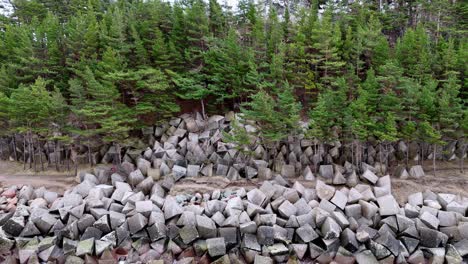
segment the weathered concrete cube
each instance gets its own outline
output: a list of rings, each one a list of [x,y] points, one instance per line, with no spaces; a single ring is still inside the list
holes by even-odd
[[[218,238],[211,238],[206,240],[208,251],[208,252],[211,257],[215,257],[225,255],[226,253],[226,246],[224,237],[220,237]]]

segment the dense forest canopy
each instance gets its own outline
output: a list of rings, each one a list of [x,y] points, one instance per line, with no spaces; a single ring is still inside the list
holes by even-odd
[[[0,123],[2,136],[21,135],[41,141],[52,139],[67,142],[83,142],[97,136],[106,142],[123,144],[138,128],[154,124],[178,113],[182,103],[197,102],[203,112],[239,110],[262,126],[264,140],[281,140],[296,130],[300,119],[311,120],[307,136],[323,141],[339,139],[364,142],[372,138],[382,143],[400,140],[420,140],[439,145],[443,139],[465,137],[467,126],[467,110],[468,44],[467,39],[468,5],[463,1],[444,0],[376,1],[312,1],[301,8],[266,8],[251,0],[240,0],[236,9],[226,8],[216,1],[191,0],[169,3],[158,0],[137,1],[79,0],[15,0],[13,15],[0,17]]]

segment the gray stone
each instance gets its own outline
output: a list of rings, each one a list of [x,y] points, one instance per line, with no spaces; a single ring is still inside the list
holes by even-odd
[[[124,214],[117,212],[109,211],[109,220],[111,229],[113,229],[113,230],[122,225],[126,220],[126,218]]]
[[[200,166],[198,165],[188,165],[187,168],[187,177],[197,177],[200,171]]]
[[[205,206],[205,213],[207,216],[211,216],[217,212],[223,212],[226,206],[226,202],[218,200],[211,200],[207,202]]]
[[[295,171],[295,166],[293,165],[283,165],[281,169],[281,175],[288,178],[292,178],[296,176]]]
[[[319,170],[319,175],[327,179],[333,179],[334,174],[333,171],[333,165],[320,165]]]
[[[283,244],[281,243],[276,243],[268,247],[268,250],[272,256],[284,255],[288,253],[289,253],[289,249]]]
[[[360,252],[355,255],[356,262],[359,264],[377,264],[379,263],[377,259],[375,257],[370,250],[365,250]]]
[[[342,185],[347,183],[347,180],[346,179],[341,172],[337,170],[334,175],[332,183],[336,185]]]
[[[312,227],[308,224],[306,224],[296,229],[296,234],[297,234],[300,239],[301,237],[302,242],[307,243],[312,242],[310,241],[314,240],[319,237],[319,236]]]
[[[356,252],[359,248],[359,244],[357,240],[356,241],[356,236],[354,232],[351,229],[347,228],[342,231],[340,238],[341,245],[347,250],[351,252]]]
[[[243,237],[242,243],[241,244],[241,248],[254,250],[257,251],[261,251],[261,246],[258,242],[256,235],[246,233]]]
[[[212,219],[209,218],[205,216],[197,215],[196,218],[196,225],[199,235],[203,238],[211,238],[216,237],[217,233],[216,225],[215,224]]]
[[[335,192],[335,188],[326,184],[323,182],[319,180],[317,180],[316,187],[317,196],[322,200],[329,200],[333,197]]]
[[[140,170],[142,174],[146,176],[148,175],[148,171],[151,167],[151,162],[143,158],[139,158],[137,162],[137,166],[138,170]],[[145,155],[148,154],[149,157],[146,158],[150,159],[152,154],[152,153],[151,149],[147,149],[149,150],[149,153],[147,153],[145,151]]]
[[[230,167],[223,164],[217,164],[216,167],[216,176],[226,176],[228,172],[229,168]]]
[[[206,240],[208,252],[211,257],[215,257],[224,255],[226,254],[226,250],[225,239],[222,237],[218,237],[220,238],[211,238]]]
[[[104,215],[93,224],[93,228],[94,227],[100,230],[104,233],[106,234],[110,232],[111,230],[111,228],[109,224],[108,217],[107,215]]]
[[[259,255],[256,255],[255,257],[254,264],[273,264],[274,262],[271,258]]]
[[[149,215],[153,209],[153,202],[149,200],[144,200],[146,201],[137,201],[135,204],[135,211],[144,215],[149,216]]]
[[[423,204],[423,194],[420,192],[415,192],[417,193],[410,194],[408,197],[408,203],[413,206],[422,206]]]
[[[146,226],[148,221],[146,217],[139,213],[137,213],[131,217],[127,219],[129,230],[129,231],[131,234],[135,234]]]
[[[331,202],[336,205],[336,206],[342,210],[344,210],[345,207],[347,203],[348,199],[347,200],[347,195],[342,192],[338,190],[336,190],[334,195],[332,199],[329,201]]]
[[[395,171],[394,173],[394,177],[395,176],[399,178],[405,180],[403,179],[408,179],[409,175],[409,174],[406,169],[406,168],[402,166],[398,166]]]
[[[187,172],[187,168],[178,165],[174,165],[172,169],[172,172],[174,176],[175,181],[177,181],[182,178],[186,176]]]
[[[300,198],[296,203],[293,203],[297,210],[296,215],[304,215],[310,212],[312,209],[305,199],[304,198]]]
[[[195,226],[184,226],[179,232],[180,237],[182,240],[184,244],[188,245],[192,242],[198,238],[199,238],[199,234]]]
[[[128,183],[134,187],[135,187],[145,179],[145,177],[142,172],[138,169],[129,174],[128,179]]]
[[[400,210],[398,203],[392,195],[386,195],[384,196],[376,198],[379,205],[379,212],[381,216],[385,216],[394,215],[398,214]]]
[[[366,180],[373,184],[376,184],[379,178],[370,170],[366,170],[361,176],[361,178]]]
[[[341,228],[338,224],[333,218],[329,217],[327,217],[323,223],[321,227],[321,232],[325,240],[326,239],[332,239],[339,238],[341,232]]]
[[[41,234],[40,230],[36,227],[34,223],[30,221],[28,221],[25,226],[20,235],[20,237],[30,237],[34,236],[41,235]]]
[[[218,230],[219,234],[218,236],[224,238],[226,246],[229,247],[234,247],[238,245],[238,231],[236,227],[223,227]]]
[[[429,227],[433,229],[437,229],[439,225],[439,221],[440,222],[437,217],[430,213],[426,211],[427,212],[423,212],[420,217],[421,221]]]
[[[281,216],[286,218],[288,219],[291,215],[295,215],[297,211],[297,208],[287,200],[286,200],[279,206],[278,211]]]
[[[240,232],[242,233],[246,233],[255,234],[257,229],[257,226],[255,222],[254,221],[250,221],[242,224],[240,224]]]
[[[76,256],[92,255],[94,251],[94,242],[95,242],[94,238],[90,238],[79,242],[76,249]]]
[[[424,177],[425,175],[424,171],[421,165],[415,165],[410,168],[409,174],[411,178],[419,179],[420,178]]]
[[[67,256],[65,263],[66,264],[83,264],[86,262],[83,259],[76,256]]]
[[[117,245],[117,235],[116,231],[113,231],[109,233],[101,238],[101,241],[108,242],[114,247],[118,246]]]
[[[449,244],[447,246],[447,250],[445,256],[446,263],[451,263],[458,264],[462,263],[463,260],[457,249],[453,245]]]
[[[461,256],[464,257],[468,256],[468,239],[464,239],[454,244],[455,249],[456,249]]]
[[[255,188],[256,189],[253,189],[247,193],[247,197],[248,201],[256,205],[260,206],[264,203],[266,199],[266,195],[261,191],[259,189]]]
[[[15,237],[20,235],[25,226],[25,221],[23,216],[15,216],[6,221],[2,228],[4,231],[11,235],[15,236]]]
[[[412,264],[425,263],[425,259],[424,254],[421,250],[416,250],[414,253],[409,256],[407,260],[408,262],[408,263]]]
[[[385,246],[394,256],[399,256],[397,255],[401,252],[399,250],[400,246],[400,242],[395,238],[391,232],[388,231],[381,233],[377,239],[374,241]]]
[[[258,170],[258,179],[261,180],[270,180],[272,177],[272,172],[270,168],[264,167],[259,167]]]
[[[274,241],[274,228],[271,226],[259,226],[257,229],[257,239],[259,244],[262,245],[272,245]]]
[[[168,220],[183,213],[184,210],[183,209],[179,204],[174,197],[170,196],[169,196],[167,197],[166,197],[163,208],[165,219]]]

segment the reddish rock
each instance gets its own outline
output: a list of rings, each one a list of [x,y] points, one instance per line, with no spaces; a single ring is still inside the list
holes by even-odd
[[[2,193],[2,196],[9,198],[12,198],[16,196],[16,190],[12,188],[11,188],[9,189],[8,189]]]
[[[180,260],[184,258],[195,257],[196,255],[194,250],[193,247],[190,247],[186,248],[183,252],[182,251],[178,257],[179,261]]]

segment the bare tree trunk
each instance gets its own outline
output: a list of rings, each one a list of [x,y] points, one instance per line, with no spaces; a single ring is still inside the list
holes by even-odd
[[[48,170],[50,168],[51,158],[50,154],[50,150],[49,139],[48,141],[47,139],[46,144],[47,152],[46,150],[48,162],[47,166]]]
[[[43,152],[42,151],[42,146],[40,140],[38,139],[39,150],[40,160],[41,166],[41,170],[44,171],[44,165],[42,157]]]
[[[2,155],[4,150],[3,149],[3,144],[0,143],[0,158],[1,160],[1,155]],[[9,148],[9,144],[7,144],[8,150]],[[7,141],[8,143],[8,138]]]
[[[23,168],[25,171],[27,162],[26,159],[26,138],[27,137],[23,136]]]
[[[88,141],[87,145],[88,151],[88,160],[91,167],[93,167],[92,155],[91,154],[91,149],[89,141]]]
[[[59,171],[60,171],[59,164],[59,160],[61,155],[58,155],[59,152],[60,154],[60,142],[56,140],[55,145],[55,162],[56,170]]]
[[[382,148],[382,144],[384,143],[380,143],[379,146],[379,152],[380,168],[380,173],[383,174],[382,168],[383,164],[382,161],[383,159],[382,154],[383,156],[382,150],[383,152]]]
[[[408,139],[407,143],[406,156],[406,166],[408,169],[409,165],[409,150],[410,142]]]
[[[14,133],[13,136],[13,149],[15,161],[18,161],[17,151],[16,138],[16,133]]]
[[[121,163],[121,149],[120,144],[116,143],[115,142],[115,146],[117,154],[118,161],[117,165],[119,165],[120,167]]]
[[[436,175],[436,148],[437,146],[434,142],[433,147],[433,174],[435,178]]]
[[[386,144],[384,149],[385,149],[386,154],[385,159],[385,171],[386,169],[385,173],[388,174],[389,172],[389,157],[388,144]]]
[[[34,139],[31,134],[31,139],[33,151],[34,163],[34,171],[37,172],[37,161],[35,155],[34,143]]]
[[[461,167],[461,173],[464,173],[464,159],[466,151],[466,145],[464,141],[463,144],[464,142],[462,150],[461,164],[460,169]]]
[[[65,153],[65,158],[67,165],[67,171],[70,171],[70,161],[68,157],[68,148],[66,148]]]
[[[29,157],[29,167],[31,170],[32,166],[32,161],[34,157],[34,153],[31,153],[34,151],[31,151],[31,136],[29,131],[28,133],[28,141]]]
[[[200,100],[202,109],[202,115],[204,119],[206,119],[206,115],[205,110],[204,100],[202,99]]]

